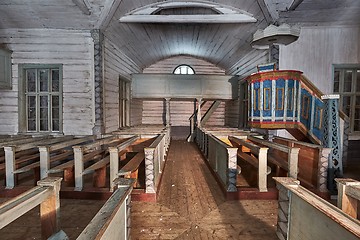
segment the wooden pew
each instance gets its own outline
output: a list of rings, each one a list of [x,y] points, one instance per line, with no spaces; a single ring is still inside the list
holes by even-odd
[[[145,156],[145,174],[146,190],[145,188],[146,193],[156,193],[158,184],[159,184],[161,173],[162,175],[162,170],[165,164],[167,150],[170,143],[169,139],[170,131],[159,134],[157,137],[149,147],[144,148]]]
[[[52,161],[53,162],[60,161],[69,158],[69,156],[73,156],[73,151],[69,151],[67,148],[71,147],[74,145],[82,144],[95,139],[95,136],[89,136],[85,137],[77,138],[66,141],[60,143],[52,144],[48,144],[43,146],[39,146],[40,158],[40,178],[42,179],[48,176]],[[54,154],[55,151],[59,152],[59,154]]]
[[[33,149],[37,149],[37,145],[43,145],[45,142],[49,144],[56,143],[68,140],[73,138],[73,136],[62,136],[60,137],[48,137],[37,139],[35,141],[24,143],[18,143],[15,145],[10,145],[4,146],[5,156],[6,188],[10,189],[15,186],[15,174],[20,173],[31,170],[34,170],[35,176],[37,176],[39,169],[39,165],[32,165],[34,162],[39,161],[40,155],[39,153],[34,154],[30,155],[23,155],[16,160],[16,153],[23,151],[27,151]]]
[[[337,202],[337,206],[344,212],[350,216],[354,218],[359,220],[360,214],[360,212],[358,212],[359,208],[360,194],[360,182],[352,179],[348,179],[336,178],[335,180],[337,183],[338,195]]]
[[[295,147],[300,148],[299,152],[298,163],[298,178],[301,182],[302,185],[310,189],[313,189],[320,192],[328,192],[327,187],[327,176],[329,156],[332,150],[331,148],[324,148],[320,145],[308,143],[290,139],[279,137],[274,137],[273,141],[280,144],[291,147]]]
[[[123,150],[130,146],[134,142],[138,139],[138,136],[134,136],[122,143],[118,144],[119,141],[123,141],[116,136],[112,136],[107,138],[98,140],[93,143],[81,146],[73,146],[74,153],[75,181],[75,190],[80,192],[83,188],[83,175],[95,172],[94,182],[96,186],[101,187],[105,186],[106,174],[106,167],[110,162],[110,158],[109,153],[107,150],[110,144],[116,144],[119,149]],[[97,161],[85,169],[84,164],[92,159]],[[102,151],[98,152],[99,149],[95,148],[102,148]],[[91,151],[93,151],[97,154],[92,154]],[[100,155],[100,160],[98,160],[99,158]],[[92,158],[89,156],[93,156]]]
[[[6,226],[38,205],[40,205],[40,210],[41,232],[42,239],[47,239],[53,235],[57,234],[60,230],[59,219],[60,208],[59,193],[62,178],[47,178],[38,182],[37,186],[21,194],[14,198],[7,201],[0,205],[0,229]]]
[[[267,175],[271,173],[271,168],[267,166],[267,157],[268,147],[261,147],[254,144],[250,142],[245,141],[245,140],[229,136],[229,140],[233,145],[238,147],[237,156],[250,164],[255,167],[258,171],[258,188],[260,192],[267,192]]]
[[[215,136],[201,128],[196,127],[195,132],[196,136],[195,139],[197,144],[204,155],[208,161],[210,166],[214,172],[217,176],[219,180],[223,185],[226,192],[237,192],[237,188],[236,184],[237,180],[237,148],[235,148],[222,141]]]
[[[127,240],[131,239],[131,231],[130,233],[131,225],[130,217],[131,211],[130,212],[131,203],[131,194],[133,183],[133,179],[127,179],[122,178],[115,180],[114,185],[116,185],[117,189],[111,196],[81,233],[76,240],[92,240],[99,239],[116,240],[120,239],[123,240]]]
[[[296,239],[309,240],[316,239],[337,240],[341,239],[352,240],[356,240],[360,239],[360,221],[350,216],[337,207],[308,190],[300,185],[300,182],[296,179],[284,177],[277,177],[273,179],[276,181],[279,192],[277,229],[276,233],[279,239],[298,240]],[[360,190],[359,186],[352,186],[351,192],[358,196],[360,195]]]
[[[285,170],[288,174],[288,176],[297,179],[298,171],[298,156],[300,148],[289,147],[275,142],[266,141],[257,137],[249,136],[248,137],[247,139],[257,144],[268,147],[269,148],[268,153],[268,161]]]

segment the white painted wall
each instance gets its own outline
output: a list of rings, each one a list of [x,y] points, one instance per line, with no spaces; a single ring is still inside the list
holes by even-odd
[[[119,76],[123,79],[131,80],[130,73],[138,73],[141,69],[124,54],[118,50],[115,44],[112,43],[109,39],[105,37],[104,46],[104,103],[104,118],[105,132],[108,133],[117,130],[119,127]],[[139,123],[138,115],[131,114],[130,121],[132,125],[138,125]],[[133,104],[130,105],[136,108]],[[136,114],[139,111],[135,111]]]
[[[5,44],[9,49],[13,51],[12,58],[12,90],[0,90],[0,134],[16,134],[18,130],[18,64],[26,63],[39,64],[63,64],[63,128],[64,134],[72,134],[83,135],[92,134],[92,129],[94,125],[93,98],[93,42],[89,31],[84,31],[49,29],[0,29],[0,43]]]
[[[321,27],[302,27],[299,39],[295,42],[287,46],[280,46],[280,69],[291,69],[303,71],[304,75],[311,81],[325,94],[333,93],[333,70],[332,68],[333,64],[360,64],[360,26],[323,26]]]
[[[143,70],[143,73],[164,73],[166,74],[173,73],[173,70],[179,65],[183,64],[190,65],[194,70],[196,74],[208,74],[221,75],[225,75],[225,70],[220,68],[215,65],[204,60],[192,57],[191,56],[181,55],[182,56],[177,56],[165,59],[155,63],[152,65],[148,67]]]

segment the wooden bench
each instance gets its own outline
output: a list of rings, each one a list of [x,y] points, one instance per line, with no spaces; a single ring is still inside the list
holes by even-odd
[[[5,154],[5,161],[6,183],[6,188],[10,189],[15,186],[15,174],[20,173],[27,171],[34,170],[34,179],[39,179],[38,175],[40,171],[39,168],[39,164],[32,164],[35,162],[40,161],[40,153],[35,153],[31,155],[23,154],[17,154],[21,157],[16,158],[16,154],[23,151],[34,151],[34,149],[38,149],[37,146],[45,143],[49,144],[56,143],[68,140],[73,138],[73,136],[68,136],[54,137],[49,136],[42,138],[33,138],[34,141],[23,143],[16,142],[16,145],[10,145],[4,146]],[[26,165],[30,165],[27,168]]]
[[[83,146],[73,146],[74,151],[75,183],[75,190],[80,192],[83,188],[83,176],[87,174],[95,172],[94,179],[94,185],[97,187],[104,187],[106,184],[106,168],[110,162],[108,147],[112,147],[113,145],[117,145],[119,152],[127,148],[134,142],[138,139],[138,136],[134,136],[131,138],[119,144],[119,142],[124,141],[116,136],[114,136],[107,138],[98,140],[93,143],[88,144]],[[90,153],[92,149],[97,153],[93,158],[87,157],[86,159],[86,152]],[[85,168],[84,164],[90,160],[94,160],[96,162]],[[99,149],[94,148],[102,148],[102,152],[97,152]],[[100,159],[96,157],[101,156]]]
[[[234,146],[238,147],[237,156],[248,163],[254,167],[258,170],[257,174],[258,188],[260,192],[267,192],[267,175],[271,173],[271,168],[267,166],[267,157],[268,147],[261,147],[245,140],[230,136],[229,135],[228,139]]]
[[[352,240],[356,240],[360,239],[360,222],[356,219],[332,204],[313,193],[300,185],[299,181],[295,179],[286,177],[276,177],[275,180],[279,191],[278,208],[278,220],[276,234],[279,239],[284,239],[295,240],[299,239],[306,240],[318,239],[335,240],[341,239]],[[360,196],[360,188],[359,185],[355,186],[351,186],[351,191],[355,196]],[[339,198],[341,202],[343,200]]]
[[[268,153],[268,162],[270,162],[274,164],[279,168],[284,169],[288,174],[288,176],[297,179],[298,171],[298,157],[300,148],[289,147],[275,142],[272,142],[258,138],[259,137],[248,136],[248,138],[247,139],[255,143],[269,148]],[[279,176],[278,170],[276,176]]]
[[[320,145],[298,141],[281,137],[274,137],[273,141],[286,146],[299,148],[298,165],[298,178],[303,186],[315,190],[319,192],[328,192],[327,187],[327,178],[329,155],[333,149],[329,148],[324,148]]]
[[[0,229],[6,226],[32,209],[40,204],[40,210],[41,232],[42,239],[47,239],[53,235],[55,235],[60,231],[59,221],[60,215],[59,217],[60,210],[59,193],[61,182],[61,178],[47,178],[38,182],[38,186],[35,187],[21,194],[14,198],[7,201],[0,205]]]
[[[337,202],[337,206],[344,212],[353,218],[358,219],[359,221],[360,215],[359,209],[360,193],[360,182],[355,180],[351,179],[336,178],[335,180],[337,183],[338,195]]]
[[[162,174],[162,170],[165,164],[166,154],[170,141],[169,142],[170,129],[164,133],[159,134],[149,147],[144,148],[145,156],[145,170],[146,180],[145,178],[146,186],[146,190],[145,188],[146,193],[155,193],[160,180],[160,175]]]
[[[114,183],[117,187],[116,191],[113,193],[107,201],[90,222],[80,234],[76,240],[92,240],[99,239],[116,240],[120,239],[123,240],[127,240],[131,239],[130,231],[131,227],[130,215],[131,213],[130,209],[131,207],[131,194],[133,182],[132,179],[121,179],[117,179]]]
[[[51,167],[51,163],[53,163],[66,160],[71,156],[73,156],[73,151],[68,149],[70,147],[75,146],[73,145],[83,144],[95,139],[95,136],[89,136],[85,137],[82,137],[73,139],[59,143],[53,144],[48,144],[43,146],[39,146],[40,158],[40,178],[42,179],[48,176],[49,172],[49,170]]]

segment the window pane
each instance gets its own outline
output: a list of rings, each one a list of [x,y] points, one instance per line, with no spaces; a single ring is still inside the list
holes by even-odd
[[[340,72],[339,70],[335,70],[334,75],[334,93],[338,93],[339,92],[340,80]]]
[[[360,120],[355,120],[354,123],[354,131],[360,131]]]
[[[350,107],[351,97],[349,96],[345,96],[343,97],[342,108],[343,112],[348,116],[350,116]]]
[[[28,119],[28,129],[26,130],[31,131],[36,131],[36,120],[32,119]]]
[[[26,72],[26,78],[27,92],[36,92],[36,70],[34,69],[27,69]]]
[[[357,81],[356,84],[357,88],[356,86],[356,92],[360,92],[360,70],[357,70],[357,79],[356,77]]]
[[[47,119],[45,120],[40,120],[40,131],[48,131],[48,120]]]
[[[352,84],[352,72],[351,70],[347,70],[346,72],[345,70],[344,83],[344,92],[351,92]]]
[[[55,131],[59,131],[60,130],[59,127],[59,120],[55,119],[53,119],[52,123],[52,127],[53,129],[51,130]]]
[[[52,92],[59,92],[59,70],[54,70],[54,68],[51,72],[52,80]]]
[[[40,107],[42,108],[43,107],[47,108],[48,106],[48,96],[40,96]]]
[[[59,96],[52,96],[52,107],[55,108],[55,107],[58,108],[59,106]]]
[[[34,96],[28,96],[27,99],[28,99],[27,102],[27,113],[29,121],[30,119],[32,120],[36,120],[36,97]]]
[[[360,120],[360,96],[356,96],[356,100],[355,111],[354,117],[356,120]]]
[[[52,118],[55,119],[59,119],[59,108],[52,108]]]
[[[48,77],[49,71],[48,69],[40,69],[39,72],[40,88],[40,92],[48,92],[48,79],[49,81]]]

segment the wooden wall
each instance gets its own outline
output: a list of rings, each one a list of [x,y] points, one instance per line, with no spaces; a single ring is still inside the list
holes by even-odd
[[[226,74],[229,75],[238,75],[240,79],[248,76],[253,73],[257,72],[257,65],[267,63],[268,61],[268,50],[264,50],[252,49],[252,50],[239,60],[235,65],[230,68],[226,70]]]
[[[240,108],[239,104],[239,100],[231,100],[233,101],[229,101],[225,102],[225,125],[231,127],[238,127],[239,123],[239,108]]]
[[[295,42],[287,46],[280,46],[280,69],[291,69],[303,71],[306,77],[316,85],[325,95],[333,92],[333,73],[332,64],[360,64],[360,27],[356,26],[331,26],[327,27],[302,27],[299,39]]]
[[[165,105],[163,100],[144,100],[143,103],[142,122],[142,124],[165,124],[165,114],[164,109]]]
[[[205,124],[205,126],[224,126],[225,124],[225,102],[221,102],[221,103],[218,107]],[[201,113],[203,117],[204,115],[209,108],[213,102],[211,101],[207,101],[203,107]]]
[[[143,73],[164,73],[168,74],[169,73],[173,73],[173,71],[178,65],[185,64],[190,65],[194,70],[196,74],[205,74],[224,75],[225,71],[222,69],[213,64],[203,60],[189,56],[184,55],[180,55],[162,60],[148,67],[143,70]]]
[[[124,79],[131,80],[130,73],[136,73],[140,71],[139,67],[135,64],[121,52],[118,49],[109,39],[105,37],[104,46],[104,108],[104,116],[105,132],[111,132],[117,130],[119,126],[119,77]],[[140,122],[138,114],[139,110],[139,103],[134,103],[130,105],[135,107],[134,112],[130,117],[130,122],[137,126]]]
[[[197,74],[224,75],[226,71],[210,63],[200,59],[194,58],[190,56],[180,55],[181,56],[172,57],[158,62],[144,69],[142,73],[161,74],[167,74],[172,73],[175,67],[181,64],[187,64],[193,67],[196,73]],[[172,99],[170,103],[170,119],[172,126],[190,126],[189,119],[194,112],[194,101],[184,100],[176,100]],[[142,124],[165,124],[165,104],[164,100],[154,101],[144,100],[143,105]],[[225,122],[225,103],[223,102],[213,114],[208,121],[207,125],[224,126]],[[212,102],[210,100],[204,107],[202,114],[209,108]]]
[[[130,125],[132,126],[141,125],[142,123],[143,104],[143,101],[138,99],[131,99],[130,107],[131,109],[130,114],[131,112],[130,119]]]
[[[34,29],[0,29],[0,43],[5,44],[9,49],[13,51],[12,58],[12,90],[0,90],[0,110],[1,114],[0,129],[0,134],[14,134],[18,132],[18,64],[26,63],[37,64],[63,64],[63,130],[65,134],[80,134],[78,135],[92,134],[92,129],[94,125],[93,117],[93,42],[89,31]]]

